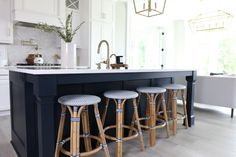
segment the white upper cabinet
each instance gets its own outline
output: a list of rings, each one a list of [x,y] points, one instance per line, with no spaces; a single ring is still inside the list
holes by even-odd
[[[113,49],[113,4],[114,4],[113,0],[91,0],[91,31],[90,41],[91,59],[91,67],[94,68],[96,67],[96,63],[98,63],[106,59],[106,50],[105,46],[102,46],[101,54],[97,54],[97,50],[99,42],[102,40],[107,40],[109,44],[110,50],[111,53]]]
[[[92,20],[97,20],[105,22],[112,22],[113,18],[113,0],[93,0],[91,1],[92,5],[92,15],[91,13],[92,17]]]
[[[36,24],[40,22],[45,22],[50,25],[58,26],[62,26],[61,25],[58,18],[60,18],[63,22],[65,19],[65,14],[66,16],[65,9],[65,1],[63,0],[14,0],[13,17],[14,21],[19,22],[24,22]]]
[[[13,43],[13,24],[11,20],[11,1],[9,0],[0,0],[0,43]]]

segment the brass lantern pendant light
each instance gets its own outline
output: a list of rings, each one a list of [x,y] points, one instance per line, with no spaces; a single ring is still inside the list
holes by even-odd
[[[135,13],[146,17],[150,17],[163,14],[164,12],[166,1],[167,0],[133,0],[134,5]]]

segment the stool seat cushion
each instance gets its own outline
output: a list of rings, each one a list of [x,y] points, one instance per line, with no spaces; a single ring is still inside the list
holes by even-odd
[[[167,85],[164,87],[168,90],[181,90],[186,89],[186,86],[181,84],[170,84],[168,85]]]
[[[78,106],[91,105],[99,103],[102,100],[98,97],[93,95],[65,95],[67,96],[63,96],[58,99],[58,102],[61,104],[69,106]]]
[[[155,94],[162,93],[166,92],[166,89],[165,88],[155,87],[141,87],[137,88],[137,91],[141,93]]]
[[[132,99],[138,97],[138,93],[133,91],[125,90],[111,90],[113,91],[108,91],[104,93],[104,96],[108,98],[115,99]]]

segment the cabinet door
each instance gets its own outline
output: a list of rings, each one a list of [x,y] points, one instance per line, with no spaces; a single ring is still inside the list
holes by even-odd
[[[102,40],[101,35],[102,27],[102,23],[97,21],[93,21],[91,24],[91,42],[90,46],[91,56],[91,66],[92,68],[96,68],[96,63],[98,63],[103,59],[104,59],[106,58],[102,58],[102,54],[98,54],[97,55],[97,50],[99,42]],[[102,53],[102,51],[100,52]]]
[[[0,43],[13,43],[13,23],[11,21],[11,6],[10,2],[12,1],[9,0],[0,0]]]
[[[94,20],[100,20],[101,18],[101,3],[102,5],[101,0],[90,0],[91,4],[91,19]]]
[[[98,20],[104,22],[112,22],[113,16],[113,0],[91,0],[92,6],[92,10],[91,8],[92,13],[91,15],[93,20]]]
[[[10,102],[9,89],[9,85],[8,76],[0,76],[0,99],[1,101],[0,106],[0,110],[9,110],[10,108]]]
[[[63,22],[65,18],[65,1],[63,0],[14,0],[14,20],[24,22],[34,23],[45,22],[51,25],[60,26],[61,26],[58,18],[60,18]]]
[[[101,11],[101,17],[104,22],[112,23],[113,17],[113,1],[111,0],[102,0]]]

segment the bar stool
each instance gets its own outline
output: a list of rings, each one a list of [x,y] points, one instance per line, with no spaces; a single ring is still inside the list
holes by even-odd
[[[61,105],[61,116],[59,126],[57,141],[57,143],[55,151],[55,157],[59,157],[60,153],[60,152],[68,156],[73,157],[85,156],[89,156],[103,149],[106,157],[110,157],[105,138],[104,131],[102,125],[98,108],[98,104],[101,100],[99,97],[91,95],[67,95],[59,98],[58,101]],[[88,111],[88,107],[89,105],[93,105],[96,120],[99,132],[100,137],[96,136],[90,135],[89,116]],[[67,139],[62,139],[64,127],[65,117],[65,115],[68,109],[71,116],[70,120],[71,122],[70,133],[70,137],[66,138]],[[84,138],[85,150],[87,152],[80,152],[80,138]],[[93,139],[99,142],[100,146],[93,149],[91,145],[91,139]],[[67,150],[63,148],[64,143],[71,141],[70,142],[70,151]],[[80,126],[82,120],[82,125],[83,135],[80,134]]]
[[[111,99],[113,99],[115,103],[116,107],[116,125],[106,126],[108,127],[104,128],[105,133],[105,137],[110,140],[118,142],[116,144],[116,157],[122,157],[122,145],[123,141],[127,141],[135,138],[139,136],[139,138],[141,146],[141,151],[145,150],[144,149],[144,142],[140,124],[138,120],[139,118],[136,101],[137,96],[138,98],[138,93],[134,92],[135,91],[121,90],[114,90],[112,91],[108,91],[104,93],[104,95],[106,98],[106,105],[105,110],[103,114],[102,120],[103,124],[104,124],[110,98]],[[133,101],[134,115],[135,118],[133,119],[137,120],[137,129],[133,127],[129,126],[123,124],[124,118],[124,114],[123,112],[125,103],[127,99],[132,99]],[[106,134],[106,131],[110,129],[116,129],[116,137],[112,137],[112,136]],[[124,130],[122,129],[125,129],[132,130],[133,134],[129,135],[128,137],[124,137],[123,132]]]
[[[147,96],[147,104],[146,109],[147,117],[139,118],[140,121],[145,120],[147,120],[147,123],[145,125],[141,125],[142,128],[149,129],[149,138],[150,146],[154,146],[156,141],[155,139],[156,133],[156,129],[166,127],[167,137],[169,137],[169,132],[168,119],[167,114],[165,101],[164,94],[166,91],[166,89],[165,88],[153,87],[140,87],[136,90],[140,93],[139,98],[140,99],[141,94],[146,94]],[[156,100],[159,95],[160,97],[157,104],[156,101]],[[160,105],[162,105],[162,111],[160,111]],[[163,116],[159,115],[159,113],[163,113]]]
[[[172,124],[173,133],[175,136],[177,129],[177,119],[178,121],[177,115],[180,115],[183,119],[184,117],[184,123],[187,130],[188,126],[188,121],[186,105],[185,94],[186,86],[179,84],[171,84],[164,87],[167,89],[168,97],[167,110],[170,111],[170,104],[172,108],[172,116],[173,126]],[[180,94],[182,99],[183,107],[183,113],[177,112],[177,97],[180,92]]]

